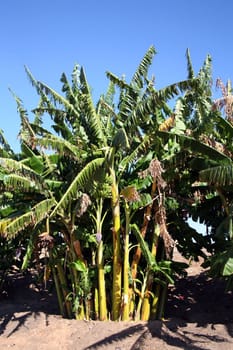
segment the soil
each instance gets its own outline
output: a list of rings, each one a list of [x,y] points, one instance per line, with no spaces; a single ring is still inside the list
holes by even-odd
[[[163,349],[167,350],[176,349],[199,350],[203,349],[210,350],[233,350],[233,321],[232,292],[225,293],[225,285],[220,281],[210,279],[207,272],[201,266],[201,261],[193,262],[187,270],[188,277],[177,280],[176,285],[169,287],[168,300],[166,307],[164,321],[138,322],[117,322],[81,321],[64,319],[60,316],[56,299],[52,291],[38,289],[36,284],[31,275],[23,275],[18,272],[11,277],[10,282],[9,294],[0,301],[0,349],[49,350],[147,350]],[[175,257],[179,261],[183,259],[176,251]]]

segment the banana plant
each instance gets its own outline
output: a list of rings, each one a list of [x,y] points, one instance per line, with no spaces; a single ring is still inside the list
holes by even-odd
[[[24,240],[18,236],[14,238],[4,237],[1,234],[0,239],[0,271],[1,269],[0,278],[0,294],[4,291],[6,281],[8,273],[11,269],[13,264],[19,265],[24,246]],[[1,203],[0,208],[0,219],[4,219],[9,215],[11,215],[14,210],[12,205],[8,205],[13,197],[13,193],[10,191],[4,190],[2,185],[1,187],[2,189],[0,192]],[[14,153],[6,139],[3,130],[0,130],[0,157],[5,158],[11,158],[16,160],[18,159],[18,155]],[[0,179],[1,185],[6,174],[3,168],[0,171]]]
[[[13,190],[12,196],[8,196],[8,200],[5,204],[5,211],[7,207],[11,214],[11,215],[1,219],[0,224],[0,232],[10,238],[14,237],[22,230],[30,226],[35,227],[48,216],[51,209],[55,206],[56,202],[49,187],[49,183],[45,180],[43,176],[26,165],[21,161],[17,161],[13,159],[1,158],[0,163],[1,170],[3,173],[1,177],[1,182],[5,193]]]
[[[20,137],[23,151],[28,156],[18,163],[14,181],[26,192],[33,182],[35,186],[33,195],[42,192],[43,201],[34,199],[35,207],[25,208],[18,230],[25,229],[32,218],[35,224],[46,223],[48,218],[50,233],[62,240],[62,244],[55,245],[53,252],[52,268],[61,306],[67,304],[66,313],[71,315],[69,299],[76,305],[76,318],[90,317],[90,304],[86,298],[92,288],[86,281],[92,278],[90,266],[96,261],[93,257],[97,247],[100,295],[106,300],[102,281],[104,261],[102,241],[97,245],[93,238],[93,230],[107,239],[112,235],[112,290],[110,294],[111,316],[113,320],[120,320],[123,305],[123,318],[128,319],[130,311],[126,301],[129,294],[129,273],[130,259],[128,253],[130,225],[131,220],[129,202],[121,200],[121,191],[134,182],[137,173],[144,170],[148,163],[142,163],[146,153],[152,152],[153,156],[163,154],[162,138],[167,136],[162,124],[171,113],[166,102],[187,90],[187,97],[193,87],[196,93],[200,87],[199,79],[191,75],[186,81],[176,83],[157,91],[154,86],[154,78],[149,79],[147,75],[156,51],[151,46],[144,56],[129,83],[109,72],[107,74],[110,84],[106,95],[102,96],[95,107],[83,67],[74,66],[71,84],[64,73],[61,77],[62,87],[62,95],[46,84],[35,79],[26,67],[26,73],[40,97],[38,105],[34,110],[34,121],[30,122],[20,100],[16,97],[17,104],[21,119]],[[110,201],[112,215],[102,234],[103,213],[110,200],[101,194],[96,198],[95,183],[106,183],[111,189]],[[50,132],[43,127],[43,115],[50,116],[52,125]],[[181,130],[183,126],[179,113],[181,107],[176,109],[175,128]],[[11,229],[12,219],[7,216],[2,223],[2,232]],[[13,184],[5,161],[1,163],[8,173],[4,180],[6,184]],[[139,225],[144,236],[147,233],[149,226],[149,220]],[[152,186],[151,195],[155,197],[158,190],[158,177]],[[125,223],[125,246],[123,250],[121,238],[122,227]],[[153,261],[153,269],[146,270],[145,288],[148,288],[148,277],[155,266]],[[101,318],[106,319],[106,308],[103,300]],[[135,272],[140,259],[134,261]],[[91,252],[87,253],[85,248],[88,243]],[[47,204],[46,210],[42,212],[42,204]],[[90,202],[96,203],[95,213]],[[149,217],[152,209],[148,206],[147,213]],[[91,219],[94,214],[95,220],[94,228]],[[157,256],[153,245],[152,256]],[[142,247],[139,239],[140,251],[143,251]],[[114,104],[118,97],[118,106]],[[116,96],[116,88],[120,90]],[[173,126],[174,119],[172,116],[171,121]],[[104,174],[100,180],[98,176]],[[82,238],[85,234],[87,238]]]
[[[228,80],[226,87],[219,78],[216,85],[221,88],[223,97],[213,101],[211,89],[212,80],[211,71],[211,59],[208,55],[203,66],[197,75],[199,83],[198,90],[186,93],[181,99],[183,107],[180,110],[180,115],[186,126],[185,130],[178,133],[174,126],[168,131],[161,130],[161,137],[168,140],[176,146],[176,159],[181,159],[181,154],[184,168],[189,169],[190,193],[191,202],[188,205],[188,198],[182,198],[183,203],[195,220],[199,218],[203,222],[207,224],[211,233],[206,238],[206,247],[213,255],[207,259],[207,264],[213,267],[212,271],[214,276],[226,274],[229,277],[231,253],[230,243],[232,235],[232,203],[231,199],[232,187],[232,156],[233,152],[231,139],[233,135],[232,128],[231,84]],[[191,62],[191,59],[188,51],[188,68],[190,77],[194,77],[194,73]],[[220,111],[224,108],[225,116],[221,116]],[[179,179],[181,179],[180,172],[179,170]],[[211,243],[207,241],[211,239]]]
[[[211,228],[216,231],[214,235],[215,241],[215,250],[214,255],[208,258],[205,264],[206,266],[210,266],[210,275],[216,277],[221,277],[227,279],[227,288],[232,290],[232,275],[233,271],[232,260],[232,245],[233,233],[232,226],[233,210],[233,205],[231,197],[232,193],[233,175],[233,167],[232,163],[219,165],[213,167],[200,171],[200,179],[205,182],[208,187],[212,188],[216,196],[220,198],[222,209],[221,221],[216,228]]]

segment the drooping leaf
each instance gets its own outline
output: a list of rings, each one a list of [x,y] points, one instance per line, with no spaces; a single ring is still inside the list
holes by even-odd
[[[200,171],[200,180],[206,182],[211,185],[215,185],[217,187],[223,187],[233,185],[233,164],[228,164],[230,165],[221,165]]]
[[[4,176],[4,181],[3,179],[5,189],[11,190],[24,191],[26,192],[35,191],[35,189],[39,189],[40,187],[42,190],[42,186],[37,182],[37,184],[32,180],[29,179],[24,176],[22,176],[15,174],[9,174]]]
[[[79,148],[63,138],[59,137],[55,135],[50,134],[44,136],[40,138],[35,139],[35,142],[37,145],[39,147],[52,150],[56,150],[60,153],[58,154],[63,154],[69,156],[73,158],[77,158],[79,153],[80,153],[80,149]]]
[[[8,158],[0,158],[0,166],[8,172],[13,173],[11,172],[15,172],[17,174],[24,176],[29,179],[35,180],[39,182],[41,182],[41,178],[39,174],[29,167],[24,164],[23,162]]]
[[[82,190],[81,189],[85,191],[85,187],[93,181],[93,176],[95,172],[96,172],[98,168],[101,168],[104,162],[104,158],[96,158],[88,163],[78,174],[74,179],[62,197],[60,201],[59,201],[51,214],[51,217],[61,208],[65,209],[70,201],[77,198],[77,196],[78,190]]]
[[[53,199],[45,199],[37,204],[25,213],[21,215],[11,219],[6,219],[0,220],[0,234],[2,234],[5,236],[9,239],[15,237],[19,232],[23,230],[27,227],[30,226],[34,227],[44,219],[49,216],[51,209],[55,204],[55,200]]]
[[[178,140],[181,148],[182,146],[182,150],[189,150],[197,155],[201,155],[215,160],[224,161],[229,164],[230,161],[231,163],[231,159],[225,154],[212,147],[193,138],[188,136],[179,134],[171,133],[163,131],[158,131],[158,135],[166,139],[175,135],[177,142]]]

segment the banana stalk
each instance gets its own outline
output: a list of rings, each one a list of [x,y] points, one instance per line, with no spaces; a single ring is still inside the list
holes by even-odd
[[[152,292],[154,273],[152,272],[151,271],[148,275],[148,279],[146,285],[145,297],[144,297],[143,301],[142,310],[142,314],[141,319],[144,321],[148,321],[150,317],[151,309],[150,311],[150,306],[151,290]],[[157,250],[158,240],[160,233],[160,228],[158,224],[156,223],[155,225],[153,241],[151,251],[153,257],[156,258]],[[156,299],[152,301],[153,308],[154,308],[153,312],[157,312],[155,310],[155,308],[157,296],[156,294],[154,297]]]
[[[123,321],[125,321],[129,320],[129,236],[130,214],[130,210],[129,205],[126,200],[125,203],[125,211],[126,225],[125,229],[124,246],[124,257],[123,278],[123,306],[123,310],[122,317]]]
[[[135,317],[135,321],[139,321],[141,318],[141,311],[143,302],[145,295],[146,288],[146,284],[148,277],[149,271],[146,271],[145,276],[144,275],[141,291],[139,294],[139,299],[136,310]]]
[[[104,265],[103,258],[103,241],[101,240],[98,247],[97,259],[98,277],[98,294],[99,302],[98,300],[99,310],[99,317],[101,321],[107,320],[107,313],[106,296],[105,277]]]
[[[52,264],[52,270],[53,278],[55,285],[56,291],[58,302],[59,307],[61,315],[64,317],[65,317],[65,311],[63,302],[63,298],[61,289],[61,285],[59,284],[59,280],[57,275],[55,267]]]
[[[99,318],[99,295],[98,288],[95,288],[94,297],[94,303],[95,319],[98,320]]]
[[[150,320],[154,320],[157,319],[158,312],[159,308],[160,295],[161,291],[161,286],[162,285],[158,284],[156,286],[155,294],[154,292],[153,300],[151,305]]]
[[[97,202],[96,213],[96,217],[94,218],[96,222],[96,235],[98,247],[97,250],[97,258],[98,280],[98,306],[99,310],[98,314],[101,321],[107,320],[107,311],[106,294],[105,277],[104,264],[103,249],[102,230],[102,226],[105,215],[102,217],[103,204],[103,200],[101,197]]]
[[[167,291],[168,287],[167,283],[164,287],[160,287],[162,288],[162,291],[160,293],[159,303],[156,315],[156,319],[161,320],[163,316],[164,310],[165,305],[167,297]]]
[[[137,275],[137,270],[138,264],[140,260],[142,253],[141,248],[139,245],[136,249],[131,266],[131,269],[132,279],[136,279]],[[152,204],[151,204],[146,207],[145,211],[143,224],[141,230],[141,234],[144,239],[145,237],[150,219],[151,218]],[[151,198],[154,198],[157,186],[156,183],[156,181],[154,181],[152,185],[151,192]]]
[[[138,266],[139,262],[141,258],[142,252],[140,245],[138,245],[135,252],[133,258],[131,265],[131,272],[132,280],[134,280],[137,278]],[[151,218],[152,204],[151,204],[146,207],[144,215],[144,219],[142,227],[140,232],[142,237],[145,238],[145,237],[150,219]],[[133,314],[135,306],[134,303],[133,288],[129,289],[130,309],[130,314]],[[154,198],[157,187],[156,181],[154,180],[152,184],[151,193],[151,197]]]
[[[66,278],[62,267],[60,263],[57,263],[56,265],[58,273],[59,280],[59,284],[60,284],[63,296],[64,303],[66,312],[68,318],[72,318],[72,309],[70,301],[68,299],[69,292],[68,290]]]
[[[113,237],[113,275],[112,298],[112,318],[114,321],[119,320],[120,316],[121,306],[121,289],[122,267],[121,261],[120,238],[120,210],[119,195],[119,191],[114,170],[111,167],[112,183],[112,205],[113,227],[112,231]]]

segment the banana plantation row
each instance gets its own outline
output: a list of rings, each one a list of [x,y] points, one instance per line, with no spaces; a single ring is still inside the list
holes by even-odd
[[[24,270],[32,267],[37,270],[45,285],[51,279],[55,287],[61,314],[65,317],[81,319],[120,320],[139,320],[160,319],[163,315],[168,285],[174,283],[175,278],[184,272],[186,265],[172,261],[174,245],[185,257],[197,259],[201,254],[212,275],[227,279],[228,288],[232,287],[233,260],[232,229],[232,181],[233,177],[232,160],[233,151],[232,100],[230,81],[225,87],[219,78],[216,85],[221,88],[222,98],[214,100],[212,94],[211,59],[208,55],[198,73],[194,72],[189,52],[187,51],[187,80],[157,90],[153,78],[147,76],[155,54],[155,47],[150,47],[142,59],[129,83],[107,71],[110,86],[95,104],[93,100],[83,67],[74,66],[70,82],[64,72],[61,77],[62,92],[58,93],[50,87],[34,78],[26,67],[26,73],[39,96],[39,101],[30,118],[20,99],[14,94],[21,122],[19,136],[22,151],[16,154],[1,133],[0,164],[0,223],[1,287],[13,264],[17,264]],[[207,228],[206,234],[199,233],[188,225],[187,217],[205,224]]]

